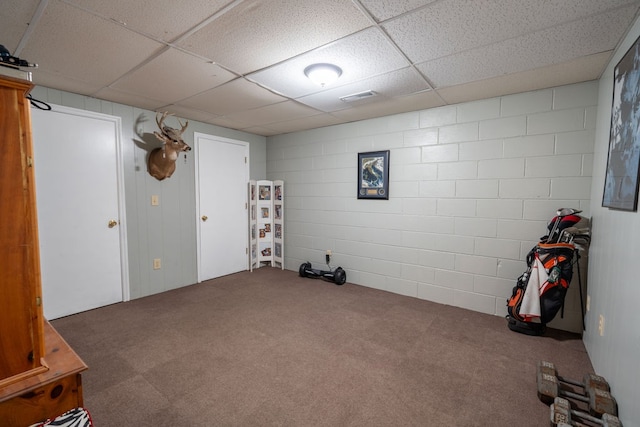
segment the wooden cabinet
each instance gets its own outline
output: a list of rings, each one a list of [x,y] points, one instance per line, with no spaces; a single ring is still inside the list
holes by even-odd
[[[46,354],[44,360],[48,369],[44,372],[7,386],[0,389],[0,426],[27,426],[46,419],[53,418],[71,409],[83,406],[81,372],[88,368],[84,363],[50,324],[45,322],[44,329]]]
[[[31,128],[29,109],[29,101],[25,97],[31,87],[30,82],[14,79],[2,78],[0,82],[0,150],[3,154],[0,163],[0,269],[2,276],[0,283],[0,346],[2,350],[0,357],[0,387],[39,373],[47,369],[41,364],[44,353],[43,328],[43,318],[41,302],[40,275],[34,189],[35,178],[32,165]]]
[[[2,274],[0,281],[0,408],[4,408],[15,398],[25,399],[36,390],[72,375],[71,381],[79,382],[79,377],[74,379],[86,366],[73,351],[63,352],[68,360],[61,362],[58,353],[61,347],[58,343],[61,339],[43,317],[34,175],[29,102],[26,96],[32,87],[31,82],[15,78],[0,76],[0,177],[0,270]],[[29,413],[40,418],[15,418],[16,425],[27,425],[61,413],[31,409]],[[79,390],[71,408],[82,402],[81,387],[74,387]],[[0,409],[0,425],[15,425],[7,419],[3,419],[5,415]],[[62,369],[51,373],[53,364]],[[49,407],[36,403],[36,407]],[[48,337],[45,341],[45,327]],[[67,366],[73,366],[70,372]],[[52,411],[60,410],[56,407]]]

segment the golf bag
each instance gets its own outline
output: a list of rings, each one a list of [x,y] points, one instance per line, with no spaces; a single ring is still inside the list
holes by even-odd
[[[530,335],[539,335],[545,332],[546,326],[564,306],[565,297],[573,276],[573,267],[580,259],[579,251],[584,248],[578,243],[585,243],[589,241],[588,229],[575,227],[583,218],[576,214],[581,211],[564,208],[552,219],[548,226],[549,234],[541,238],[539,243],[531,249],[526,258],[527,269],[518,279],[510,297],[507,301],[507,316],[508,326],[510,330]],[[582,299],[582,287],[580,283],[580,294]]]

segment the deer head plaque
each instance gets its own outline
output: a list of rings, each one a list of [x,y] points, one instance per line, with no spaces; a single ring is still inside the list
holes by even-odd
[[[154,149],[149,153],[148,160],[148,172],[158,180],[162,180],[171,176],[174,172],[176,167],[175,163],[181,151],[190,151],[191,147],[186,144],[182,138],[182,134],[186,129],[188,125],[188,120],[184,125],[179,121],[181,128],[180,130],[164,125],[164,121],[169,114],[168,112],[163,112],[160,118],[156,114],[156,122],[161,132],[154,131],[155,136],[164,143],[162,146]]]

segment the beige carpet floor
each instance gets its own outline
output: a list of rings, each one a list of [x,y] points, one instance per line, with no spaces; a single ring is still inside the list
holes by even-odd
[[[578,378],[593,370],[580,336],[550,329],[540,338],[511,332],[502,318],[350,284],[339,286],[326,281],[302,278],[295,272],[266,267],[250,272],[243,272],[144,298],[109,306],[52,321],[54,326],[90,367],[83,376],[84,399],[97,427],[157,426],[548,426],[549,408],[536,398],[536,363],[540,360],[553,361],[563,376]]]

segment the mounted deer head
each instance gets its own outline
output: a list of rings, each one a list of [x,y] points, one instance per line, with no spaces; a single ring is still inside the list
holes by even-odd
[[[186,144],[182,138],[182,134],[186,129],[188,125],[188,120],[184,125],[178,120],[182,129],[179,130],[163,125],[165,118],[170,114],[165,111],[160,118],[156,114],[156,122],[161,133],[154,132],[155,136],[164,143],[162,146],[151,151],[148,157],[148,170],[150,174],[158,180],[162,180],[171,176],[174,172],[176,167],[175,163],[181,151],[190,151],[191,147]]]

